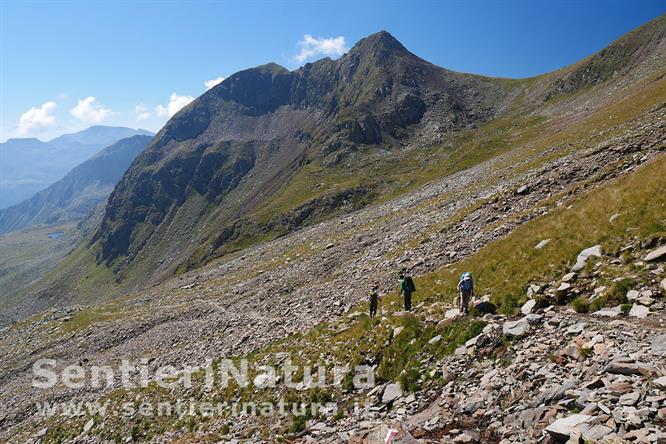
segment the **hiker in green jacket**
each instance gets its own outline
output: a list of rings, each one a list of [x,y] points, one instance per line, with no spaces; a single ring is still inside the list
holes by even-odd
[[[378,293],[378,285],[374,283],[371,287],[371,290],[369,294],[370,312],[370,317],[372,317],[376,316],[378,305],[379,294]]]
[[[404,306],[406,311],[411,311],[412,307],[412,294],[416,289],[412,276],[406,268],[404,268],[401,273],[399,277],[400,292],[403,296],[404,300]]]

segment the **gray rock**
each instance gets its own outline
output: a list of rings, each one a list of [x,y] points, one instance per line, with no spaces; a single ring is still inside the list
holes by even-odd
[[[650,296],[642,295],[635,301],[638,303],[644,306],[650,306],[654,304],[655,300]]]
[[[651,340],[650,352],[658,356],[666,355],[666,334],[662,334],[655,337]]]
[[[649,315],[650,311],[648,307],[642,305],[636,304],[634,304],[629,312],[629,316],[635,317],[640,319],[644,319],[645,318]]]
[[[567,417],[559,419],[547,426],[545,430],[553,437],[560,440],[569,439],[572,433],[576,432],[580,426],[586,423],[592,419],[592,415],[574,414]]]
[[[463,433],[453,438],[453,442],[457,444],[460,443],[471,443],[474,441],[472,437],[464,433]]]
[[[654,368],[646,364],[638,362],[624,362],[616,360],[611,362],[604,368],[604,372],[609,373],[615,374],[632,375],[638,375],[651,376],[656,373]]]
[[[437,343],[442,339],[441,335],[436,335],[427,342],[432,345],[433,345]]]
[[[592,247],[585,249],[578,254],[576,263],[572,269],[572,271],[576,271],[580,270],[584,268],[589,257],[594,256],[601,257],[601,245],[597,245]]]
[[[579,322],[570,326],[567,330],[567,334],[573,335],[577,335],[584,331],[585,327],[585,323],[581,322]]]
[[[652,251],[645,256],[644,261],[648,262],[657,260],[661,259],[666,256],[666,245],[664,245]]]
[[[629,290],[626,295],[626,297],[629,302],[633,302],[639,298],[640,294],[640,292],[636,290]]]
[[[621,309],[618,305],[618,307],[609,307],[603,308],[591,314],[598,316],[607,317],[618,317],[621,313]]]
[[[545,239],[541,241],[533,248],[539,250],[546,246],[551,240],[552,239]]]
[[[521,308],[521,312],[525,315],[531,314],[536,306],[536,300],[532,299],[529,299]]]
[[[520,320],[514,321],[508,321],[504,322],[503,327],[503,333],[505,336],[516,337],[518,338],[523,336],[528,333],[529,329],[529,321],[525,318],[521,318]]]
[[[397,399],[402,396],[402,390],[400,385],[396,383],[392,383],[387,385],[382,396],[382,403],[388,403]]]
[[[534,295],[541,293],[541,292],[543,288],[539,285],[532,284],[528,287],[527,291],[527,295],[530,299],[534,297]]]
[[[484,334],[480,334],[475,337],[470,339],[471,340],[466,341],[465,346],[469,348],[469,347],[473,347],[478,346],[482,343],[484,338]]]
[[[655,386],[656,387],[662,390],[665,390],[666,392],[666,376],[662,376],[662,377],[656,379],[652,381]]]
[[[528,322],[530,324],[538,324],[542,322],[544,318],[544,316],[539,314],[528,314],[525,318]]]
[[[452,319],[460,316],[460,310],[458,309],[450,309],[448,310],[447,310],[444,317],[446,318],[444,319]]]
[[[596,442],[601,440],[615,431],[614,429],[602,424],[595,424],[593,425],[585,423],[578,427],[582,437],[589,442]]]
[[[636,404],[640,398],[640,393],[638,392],[631,392],[620,396],[620,397],[618,401],[619,404],[627,406],[632,406]]]
[[[562,282],[570,282],[575,279],[575,277],[578,275],[574,272],[569,272],[571,273],[568,273],[561,278]]]
[[[571,284],[566,282],[562,282],[556,291],[559,293],[564,294],[566,294],[571,287]]]
[[[83,431],[85,433],[89,432],[95,424],[94,419],[90,419],[84,426]]]

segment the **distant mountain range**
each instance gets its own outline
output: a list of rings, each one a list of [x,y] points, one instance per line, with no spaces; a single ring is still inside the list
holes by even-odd
[[[77,166],[61,179],[47,188],[35,194],[29,199],[5,209],[0,209],[0,234],[38,224],[55,224],[84,218],[101,202],[105,200],[112,191],[117,182],[134,159],[146,146],[153,137],[146,135],[136,135],[121,140],[103,149],[81,164]],[[78,143],[78,140],[90,140],[87,134],[80,138],[77,134],[59,137],[58,143]],[[107,129],[97,132],[100,136],[105,132],[110,138],[117,132]]]
[[[5,208],[18,203],[30,197],[35,193],[46,188],[61,178],[73,168],[97,153],[100,149],[110,145],[121,139],[137,135],[154,135],[150,131],[123,127],[93,126],[85,130],[76,133],[63,135],[47,142],[43,142],[34,138],[24,138],[10,139],[0,145],[0,208]]]

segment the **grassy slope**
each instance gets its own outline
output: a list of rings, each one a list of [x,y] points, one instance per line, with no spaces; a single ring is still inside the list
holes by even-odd
[[[56,264],[69,250],[76,235],[75,222],[58,226],[34,228],[18,231],[0,236],[0,300],[30,284],[34,280],[42,276]],[[64,232],[60,239],[49,239],[48,235],[55,232]]]
[[[252,354],[248,359],[252,362],[276,365],[276,353],[287,352],[295,365],[342,364],[377,363],[377,381],[399,381],[409,392],[425,385],[438,386],[446,382],[437,375],[433,377],[416,371],[420,361],[428,358],[434,364],[442,357],[453,352],[455,348],[480,332],[485,323],[472,319],[459,320],[438,332],[431,321],[440,319],[446,305],[442,303],[452,299],[458,271],[471,270],[476,276],[479,290],[493,295],[495,301],[507,307],[515,307],[516,303],[525,299],[525,288],[529,283],[556,278],[569,269],[581,248],[600,243],[605,250],[613,251],[635,237],[646,238],[666,235],[666,197],[662,192],[666,185],[666,155],[662,155],[652,162],[602,188],[595,189],[529,222],[502,239],[491,243],[474,255],[451,268],[445,267],[417,279],[418,292],[416,302],[421,305],[413,316],[395,316],[401,305],[397,294],[385,295],[380,302],[380,311],[385,320],[370,320],[365,314],[365,303],[344,318],[322,324],[307,332],[290,336]],[[347,377],[341,387],[301,392],[278,387],[279,391],[242,389],[232,384],[226,391],[196,392],[193,399],[211,402],[243,400],[258,402],[283,397],[287,402],[296,401],[307,402],[327,400],[339,400],[342,392],[350,393],[350,381]],[[144,420],[138,416],[131,425],[136,438],[149,438],[169,430],[197,430],[206,433],[209,427],[208,422],[202,417],[187,418],[186,422],[168,418]],[[74,421],[51,428],[46,440],[55,442],[67,434],[78,435],[85,420]],[[175,396],[157,387],[140,388],[141,399],[156,402],[166,396]],[[94,432],[108,439],[115,439],[121,424],[110,423]],[[133,393],[116,391],[103,398],[117,404],[135,399]],[[297,432],[303,425],[300,421],[284,422],[284,434]],[[534,245],[546,237],[552,240],[543,250],[534,250]],[[87,316],[102,323],[107,313],[98,311]],[[212,427],[206,439],[220,439],[218,428]],[[429,344],[429,340],[439,333],[443,337],[437,344]],[[403,326],[403,331],[394,337],[394,327]],[[621,214],[612,224],[608,219],[612,214]],[[80,313],[81,320],[87,327],[89,319]],[[255,428],[260,431],[267,429],[259,421]]]

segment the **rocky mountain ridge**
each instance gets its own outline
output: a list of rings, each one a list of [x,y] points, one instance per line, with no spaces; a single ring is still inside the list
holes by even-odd
[[[225,208],[215,216],[232,225],[228,228],[218,223],[218,231],[235,230],[238,217],[244,218],[274,193],[277,186],[316,158],[329,167],[338,163],[363,147],[380,145],[385,149],[400,147],[411,133],[407,128],[425,119],[436,122],[441,131],[447,132],[483,122],[493,115],[507,95],[507,88],[497,81],[451,72],[427,63],[410,53],[388,33],[380,32],[361,41],[337,61],[323,59],[292,72],[272,63],[234,74],[191,104],[170,121],[127,173],[111,197],[105,218],[94,240],[99,242],[98,261],[109,264],[121,256],[130,264],[144,247],[159,248],[151,237],[163,238],[168,225],[179,225],[178,210],[192,204],[196,210],[189,212],[195,227],[210,219],[209,205]],[[214,234],[212,238],[195,240],[214,249],[229,240]],[[146,226],[140,233],[135,230],[136,225]]]

